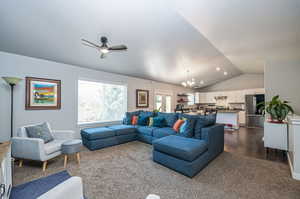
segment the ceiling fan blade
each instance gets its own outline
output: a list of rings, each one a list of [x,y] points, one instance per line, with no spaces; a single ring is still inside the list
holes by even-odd
[[[108,48],[108,50],[127,50],[127,46],[123,45],[116,45],[118,46],[113,46]]]
[[[82,39],[82,41],[87,43],[88,44],[89,44],[98,48],[100,48],[100,46],[89,41],[84,39]]]
[[[97,49],[99,49],[99,48],[93,45],[88,44],[86,43],[82,43],[82,45],[83,45]]]

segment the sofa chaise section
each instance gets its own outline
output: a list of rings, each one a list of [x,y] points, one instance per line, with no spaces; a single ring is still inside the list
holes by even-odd
[[[202,129],[202,139],[189,138],[178,136],[173,135],[169,136],[153,141],[153,160],[158,163],[183,174],[189,177],[193,177],[199,172],[212,160],[224,150],[224,125],[214,125]]]

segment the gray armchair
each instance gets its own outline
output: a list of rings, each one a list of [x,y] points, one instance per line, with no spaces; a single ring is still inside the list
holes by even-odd
[[[55,140],[44,144],[44,140],[39,138],[30,138],[27,136],[26,127],[35,126],[35,125],[24,126],[18,129],[17,136],[12,138],[12,156],[20,160],[19,166],[22,167],[24,159],[40,161],[44,162],[43,163],[43,171],[45,171],[47,166],[47,162],[48,160],[61,155],[61,147],[62,143],[68,140],[77,138],[74,131],[64,130],[57,131],[55,130],[51,130],[49,123],[47,124]]]

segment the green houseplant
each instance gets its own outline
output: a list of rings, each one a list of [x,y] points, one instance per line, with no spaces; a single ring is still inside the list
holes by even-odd
[[[287,104],[290,102],[283,100],[281,100],[279,96],[280,95],[274,96],[271,101],[267,102],[263,102],[256,105],[260,108],[259,109],[263,111],[263,113],[264,115],[266,111],[270,116],[271,121],[269,122],[276,123],[283,123],[289,113],[294,113],[294,112],[293,108],[289,105]]]
[[[162,107],[157,108],[159,109],[155,109],[152,111],[156,114],[161,111]]]

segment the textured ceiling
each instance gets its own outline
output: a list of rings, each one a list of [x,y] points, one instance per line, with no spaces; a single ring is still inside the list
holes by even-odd
[[[216,0],[207,0],[203,1],[195,0],[188,0],[184,1],[176,0],[176,5],[178,12],[183,16],[201,32],[206,38],[241,70],[245,73],[264,73],[264,63],[269,60],[287,60],[300,59],[300,0],[253,0],[249,1],[233,0],[224,1]]]
[[[25,1],[13,0],[5,0],[1,2],[0,13],[0,50],[69,64],[149,79],[177,84],[186,79],[186,70],[190,68],[190,78],[194,77],[198,84],[202,79],[206,83],[202,86],[211,84],[240,74],[241,72],[193,26],[183,18],[166,0],[162,5],[162,1],[136,0],[121,1],[117,0],[88,0],[70,1],[52,0],[45,1],[29,0]],[[127,52],[109,54],[106,59],[100,59],[98,52],[94,49],[81,45],[81,37],[98,43],[101,35],[107,36],[111,45],[120,44],[125,44],[129,47]],[[228,72],[229,76],[224,76],[221,72],[217,73],[215,68],[220,65]]]
[[[22,1],[14,0],[2,0],[0,10],[0,50],[74,65],[154,80],[177,84],[186,79],[186,70],[190,69],[192,77],[196,78],[198,84],[203,79],[206,86],[238,75],[242,73],[262,73],[264,62],[270,59],[288,59],[299,57],[300,30],[300,16],[299,1],[293,0],[256,0],[248,1],[232,0],[228,1],[210,0],[188,0],[184,1],[174,0],[128,0],[124,1],[114,0],[79,0],[75,1],[67,0],[47,0],[43,1],[33,0]],[[126,44],[129,48],[127,52],[109,54],[106,59],[100,59],[96,50],[81,45],[80,39],[84,38],[98,43],[101,35],[107,36],[111,45]],[[222,72],[216,72],[215,67],[220,67],[228,72],[229,76],[224,76]]]

